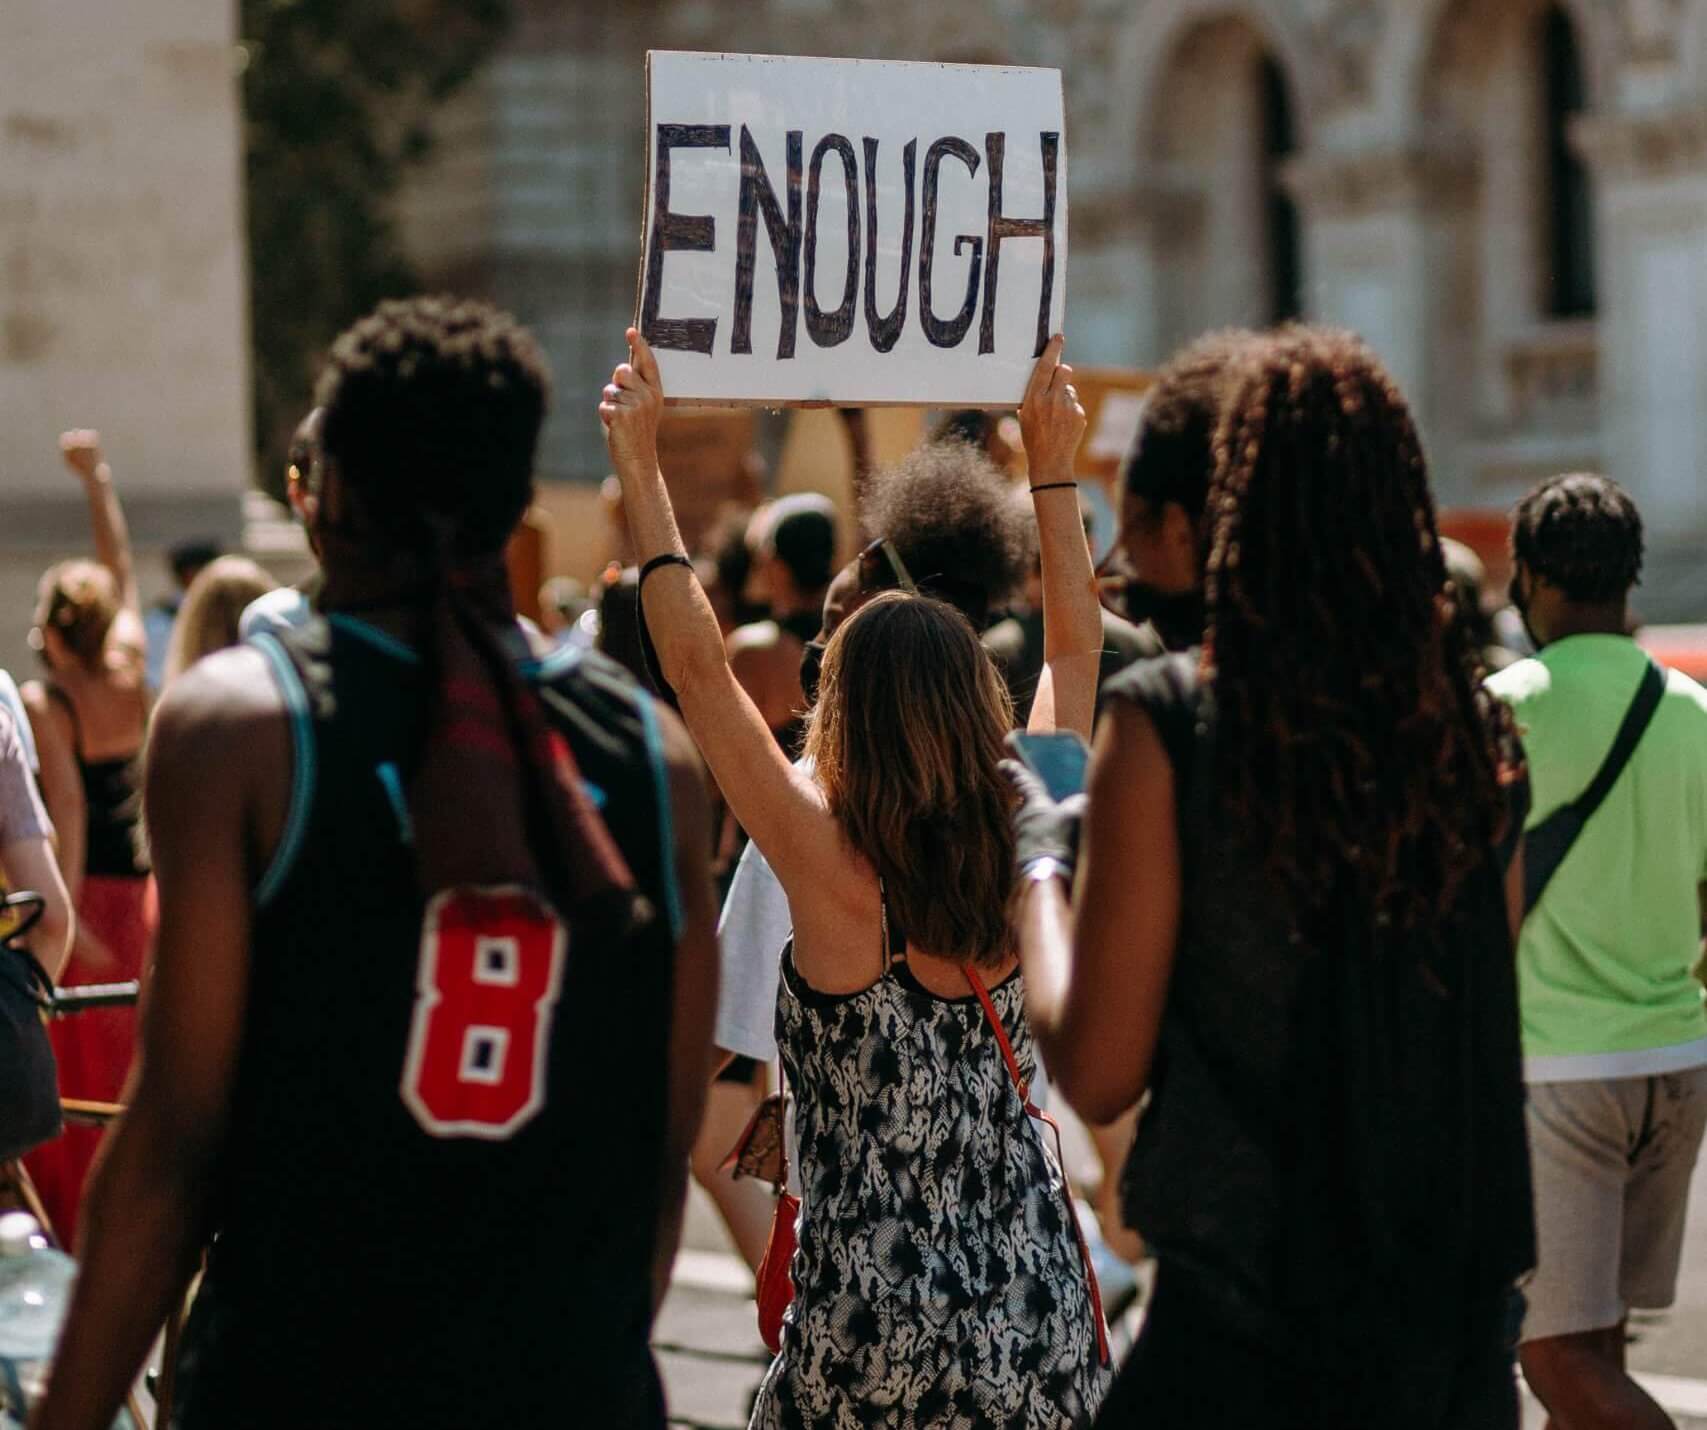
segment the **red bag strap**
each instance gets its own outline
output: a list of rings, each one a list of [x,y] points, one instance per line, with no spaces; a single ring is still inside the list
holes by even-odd
[[[1068,1217],[1081,1258],[1093,1311],[1100,1363],[1107,1367],[1111,1360],[1099,1283],[1079,1220],[1061,1144],[1060,1128],[1053,1118],[1034,1104],[1003,1025],[988,990],[971,964],[962,964],[963,974],[980,1004],[997,1042],[1011,1079],[1026,1113],[1049,1127],[1055,1138],[1058,1164],[1062,1175]]]
[[[986,986],[970,964],[962,966],[964,975],[981,1005],[997,1042],[1011,1079],[1028,1114],[1034,1116],[1044,1116],[1031,1101],[1028,1087],[1022,1075],[1009,1039]]]

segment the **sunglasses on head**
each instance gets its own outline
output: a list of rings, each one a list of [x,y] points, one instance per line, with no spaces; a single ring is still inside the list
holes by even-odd
[[[897,588],[911,594],[917,594],[917,588],[898,552],[887,537],[878,537],[861,550],[857,558],[858,574],[862,593]]]

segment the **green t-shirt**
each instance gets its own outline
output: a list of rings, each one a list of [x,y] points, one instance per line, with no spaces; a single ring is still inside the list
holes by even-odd
[[[1630,761],[1571,849],[1523,926],[1518,951],[1526,1074],[1532,1082],[1643,1075],[1707,1064],[1707,1021],[1702,987],[1692,974],[1702,939],[1698,888],[1707,876],[1707,691],[1678,671],[1668,671],[1665,694]],[[1632,641],[1619,635],[1570,636],[1489,678],[1488,687],[1512,707],[1524,745],[1533,797],[1528,829],[1583,792],[1603,762],[1646,669],[1647,655]]]

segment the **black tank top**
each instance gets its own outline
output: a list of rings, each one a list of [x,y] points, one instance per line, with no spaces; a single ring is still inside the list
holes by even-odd
[[[422,667],[408,649],[375,629],[336,615],[280,637],[257,637],[288,700],[296,749],[292,806],[276,857],[256,889],[248,1004],[228,1138],[217,1167],[213,1251],[184,1342],[180,1426],[501,1427],[578,1423],[623,1429],[663,1425],[662,1396],[649,1348],[650,1278],[665,1132],[669,1021],[677,910],[668,791],[653,703],[619,667],[592,652],[562,651],[526,667],[655,915],[638,931],[575,925],[561,942],[526,892],[438,894],[429,905],[418,892],[405,790],[424,735]]]
[[[138,752],[102,760],[91,760],[85,757],[80,723],[74,702],[63,689],[50,683],[44,687],[49,697],[61,705],[72,722],[74,751],[85,796],[86,812],[86,842],[85,875],[93,877],[143,878],[148,871],[141,854],[137,827],[140,815],[136,769]]]
[[[1225,1327],[1341,1389],[1354,1368],[1406,1389],[1393,1403],[1411,1412],[1453,1383],[1431,1361],[1473,1307],[1502,1300],[1516,1276],[1533,1264],[1531,1190],[1523,1115],[1516,977],[1495,850],[1434,921],[1403,931],[1375,922],[1352,890],[1329,901],[1296,939],[1275,907],[1258,837],[1221,813],[1214,755],[1216,713],[1192,652],[1138,662],[1104,687],[1108,700],[1132,702],[1151,717],[1174,772],[1182,877],[1180,928],[1146,1103],[1122,1181],[1125,1213],[1167,1273],[1194,1283],[1196,1297]],[[1520,826],[1525,790],[1511,792]]]

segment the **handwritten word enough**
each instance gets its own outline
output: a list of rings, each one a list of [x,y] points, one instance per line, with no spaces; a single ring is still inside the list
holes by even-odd
[[[751,354],[753,297],[760,220],[773,258],[780,310],[776,358],[793,358],[802,314],[809,339],[820,348],[833,348],[852,337],[862,310],[867,339],[875,352],[889,353],[900,337],[908,319],[915,220],[915,194],[919,211],[918,318],[925,337],[936,348],[959,348],[977,317],[979,354],[995,352],[995,319],[1003,243],[1015,239],[1041,239],[1041,287],[1034,352],[1040,353],[1048,340],[1055,278],[1057,179],[1060,133],[1052,130],[1037,131],[1043,178],[1041,216],[1018,217],[1005,213],[1003,193],[1008,136],[999,130],[985,133],[982,153],[963,137],[936,137],[924,151],[921,184],[915,182],[918,139],[906,141],[899,156],[904,201],[900,215],[878,213],[879,140],[863,135],[858,152],[847,135],[827,132],[805,155],[803,130],[786,130],[782,194],[747,125],[707,124],[657,124],[649,244],[641,314],[641,332],[656,348],[710,354],[716,350],[717,317],[671,317],[660,314],[665,253],[719,251],[715,217],[675,213],[670,208],[671,168],[678,150],[739,148],[739,186],[734,254],[734,301],[727,352]],[[982,168],[987,189],[986,231],[953,235],[952,253],[965,256],[964,292],[959,307],[945,317],[936,305],[939,285],[952,289],[957,281],[936,271],[938,198],[945,164],[961,168],[975,182]],[[847,266],[831,307],[822,303],[817,271],[820,202],[825,168],[831,163],[845,190]],[[882,313],[876,273],[880,222],[900,225],[900,264],[896,292]]]

